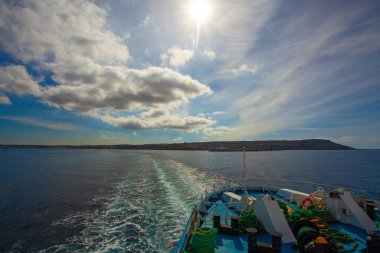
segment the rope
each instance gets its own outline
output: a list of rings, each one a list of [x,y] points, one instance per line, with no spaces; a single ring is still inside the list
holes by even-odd
[[[256,216],[254,211],[242,211],[239,217],[239,225],[242,230],[246,230],[248,228],[255,228],[259,230],[260,230],[263,228],[258,219]]]
[[[317,218],[318,218],[322,221],[326,223],[329,223],[334,221],[335,220],[330,213],[330,212],[326,205],[320,204],[314,204],[309,207],[309,208]]]
[[[289,215],[288,210],[288,208],[285,202],[278,200],[277,199],[278,206],[279,204],[280,210],[281,208],[283,212],[286,219]]]
[[[327,228],[329,229],[321,229],[319,230],[321,234],[326,234],[333,237],[335,241],[336,240],[338,242],[337,245],[340,249],[340,251],[341,253],[348,252],[354,252],[357,248],[359,246],[358,241],[361,242],[363,242],[362,241],[353,237],[348,234],[337,229],[331,228]],[[344,244],[351,244],[353,243],[352,247],[349,249],[344,249],[343,243]]]
[[[298,232],[297,235],[297,239],[300,238],[301,235],[306,232],[313,232],[317,233],[319,232],[314,229],[308,226],[306,226],[302,227]]]
[[[197,253],[213,253],[215,252],[216,242],[216,235],[218,230],[215,228],[198,228],[192,233],[192,237],[190,241],[190,252]]]

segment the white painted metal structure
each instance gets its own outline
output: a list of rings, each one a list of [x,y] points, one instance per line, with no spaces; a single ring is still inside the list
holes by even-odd
[[[255,198],[251,197],[253,196],[248,196],[248,192],[247,191],[247,195],[243,195],[243,197],[232,192],[223,192],[221,199],[227,203],[228,205],[228,207],[232,207],[239,211],[251,210],[253,202],[254,202]]]
[[[267,233],[272,234],[275,232],[279,232],[283,234],[282,239],[282,243],[296,243],[296,239],[293,234],[276,200],[272,200],[269,195],[261,195],[253,204],[253,209],[255,212],[257,217],[260,222],[264,227]]]
[[[346,224],[350,224],[357,227],[369,232],[377,231],[377,228],[375,224],[368,216],[364,211],[355,201],[352,197],[350,192],[346,190],[338,189],[339,196],[335,197],[329,197],[324,200],[329,209],[332,216],[337,220],[341,222]]]
[[[306,197],[310,197],[310,194],[285,188],[281,188],[277,193],[277,195],[286,199],[288,199],[292,202],[294,202],[300,204]]]

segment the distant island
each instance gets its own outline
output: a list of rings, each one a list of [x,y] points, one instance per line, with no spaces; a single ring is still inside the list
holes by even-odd
[[[293,150],[353,150],[354,148],[336,143],[329,140],[319,139],[308,139],[306,140],[279,140],[257,141],[222,141],[200,142],[161,144],[149,144],[133,145],[129,144],[111,145],[81,145],[77,146],[73,145],[0,145],[0,148],[10,147],[23,148],[67,148],[90,149],[122,149],[145,150],[202,150],[214,152],[233,151],[242,151],[242,147],[245,147],[246,151],[270,151]]]

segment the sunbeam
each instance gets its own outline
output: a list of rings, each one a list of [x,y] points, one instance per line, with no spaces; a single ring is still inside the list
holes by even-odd
[[[196,23],[197,25],[195,47],[198,48],[199,44],[200,28],[201,24],[205,22],[209,17],[211,13],[211,4],[209,0],[192,0],[191,2],[190,11],[190,15]]]

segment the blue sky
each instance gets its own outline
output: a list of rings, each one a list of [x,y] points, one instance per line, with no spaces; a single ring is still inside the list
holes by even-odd
[[[209,0],[210,12],[200,23],[199,40],[197,44],[197,20],[189,12],[194,1],[173,1],[169,0],[145,1],[64,1],[0,1],[0,144],[97,144],[144,143],[226,140],[256,140],[324,138],[359,148],[380,148],[380,3],[372,1],[244,1]]]

